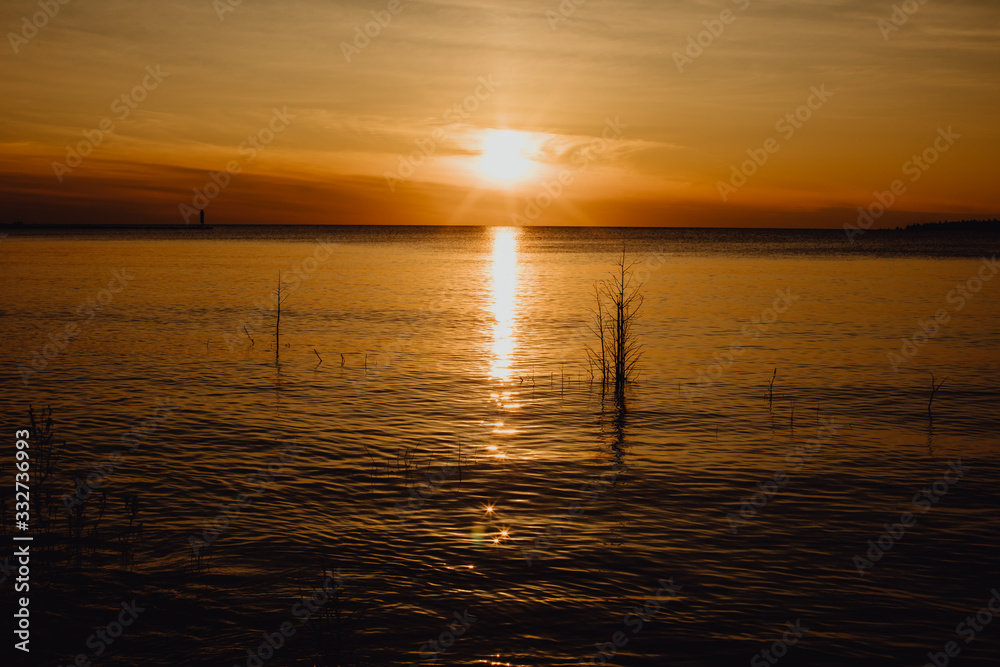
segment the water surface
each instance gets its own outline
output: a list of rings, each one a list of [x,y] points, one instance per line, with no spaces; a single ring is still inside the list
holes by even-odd
[[[217,228],[213,230],[19,233],[0,241],[3,428],[25,428],[27,406],[50,406],[65,450],[52,485],[61,496],[118,450],[122,457],[100,483],[111,499],[95,539],[66,542],[60,501],[53,502],[53,542],[42,542],[34,581],[40,656],[59,665],[89,651],[87,637],[135,597],[147,610],[99,659],[106,665],[247,664],[247,651],[290,620],[299,597],[340,567],[343,609],[367,608],[346,642],[342,663],[410,665],[465,611],[477,620],[432,664],[587,665],[618,631],[627,639],[608,664],[745,665],[798,620],[808,630],[780,661],[786,665],[921,664],[952,639],[962,643],[961,665],[994,664],[1000,641],[992,625],[965,645],[955,625],[985,606],[1000,579],[998,506],[1000,277],[970,284],[998,244],[990,239],[870,234],[853,245],[833,231],[432,228],[375,228]],[[593,283],[607,275],[624,241],[642,282],[643,369],[622,413],[591,381],[584,351]],[[300,627],[269,664],[323,664],[325,634],[315,622]],[[861,577],[855,559],[906,511],[917,521]],[[114,534],[126,524],[123,497],[139,496],[143,537],[124,566]],[[193,562],[191,540],[240,497],[250,499],[204,549],[207,562]],[[39,371],[32,356],[75,322],[80,332]],[[637,621],[628,615],[669,581],[682,587]],[[960,461],[934,504],[912,501]],[[786,481],[764,503],[752,496],[777,473]],[[917,334],[916,352],[894,368],[889,357]],[[280,273],[285,289],[275,349],[275,295]],[[949,316],[926,341],[919,333],[940,310]],[[762,505],[736,525],[732,520],[751,499]],[[931,375],[944,382],[928,411]],[[144,439],[121,441],[149,418]],[[99,510],[92,500],[83,519],[92,528]],[[247,479],[272,464],[273,481]],[[300,449],[275,466],[291,442]]]

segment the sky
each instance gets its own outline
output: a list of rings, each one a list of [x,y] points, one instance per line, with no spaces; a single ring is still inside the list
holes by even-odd
[[[878,226],[998,215],[1000,158],[1000,4],[993,0],[816,0],[537,1],[413,0],[320,1],[198,0],[146,3],[117,0],[4,0],[0,19],[0,223],[196,223],[201,208],[211,224],[388,224],[829,227],[856,224],[862,208]]]

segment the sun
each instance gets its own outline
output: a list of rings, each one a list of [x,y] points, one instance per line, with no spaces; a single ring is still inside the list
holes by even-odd
[[[484,175],[501,182],[512,183],[525,176],[531,169],[533,162],[524,155],[530,147],[527,137],[523,133],[511,130],[491,130],[483,140],[481,157],[479,163],[479,168]]]

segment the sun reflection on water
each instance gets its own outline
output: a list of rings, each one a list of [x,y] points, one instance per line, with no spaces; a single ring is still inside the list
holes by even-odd
[[[517,276],[517,242],[518,230],[514,228],[497,228],[494,232],[492,262],[492,285],[493,297],[492,310],[495,321],[493,331],[492,355],[490,373],[491,378],[508,381],[512,374],[511,366],[513,353],[515,349],[515,331]]]
[[[507,462],[508,456],[501,446],[507,444],[507,438],[518,432],[507,423],[510,411],[521,407],[516,392],[508,384],[514,377],[514,356],[517,346],[517,334],[518,246],[519,230],[515,228],[493,228],[492,233],[492,297],[490,308],[493,318],[490,344],[487,352],[489,361],[488,378],[495,383],[489,393],[493,411],[491,418],[483,421],[483,426],[489,428],[491,442],[486,448],[485,456],[498,462]]]

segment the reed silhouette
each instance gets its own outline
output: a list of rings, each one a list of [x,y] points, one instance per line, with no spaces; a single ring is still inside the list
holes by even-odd
[[[772,408],[773,404],[773,390],[777,372],[777,368],[775,368],[771,379],[768,384],[767,396],[768,402],[768,406],[769,412]]]
[[[280,340],[280,332],[281,304],[291,295],[286,295],[282,298],[282,292],[286,289],[282,284],[280,270],[278,271],[278,284],[275,290],[276,302],[275,343],[275,363],[277,367],[279,362]]]
[[[643,353],[635,328],[636,323],[643,300],[639,285],[634,276],[634,268],[638,262],[628,260],[624,243],[621,253],[607,279],[596,282],[593,287],[595,304],[591,311],[592,318],[588,325],[597,340],[596,346],[586,346],[592,381],[597,368],[600,379],[602,394],[611,388],[616,407],[624,411],[626,387],[636,379],[638,365]]]
[[[933,421],[932,407],[932,403],[936,394],[947,379],[947,377],[938,383],[935,384],[935,378],[932,372],[931,377],[931,390],[927,406],[928,418],[929,421]]]
[[[30,522],[34,540],[32,550],[37,556],[36,564],[44,572],[54,572],[67,567],[81,569],[85,552],[96,562],[102,562],[108,553],[119,553],[123,569],[133,566],[136,546],[142,541],[144,524],[139,520],[139,497],[137,493],[113,494],[109,489],[107,475],[90,484],[89,480],[94,470],[70,470],[61,465],[67,442],[57,438],[56,423],[51,406],[37,412],[29,406],[28,413],[32,507]],[[0,534],[7,536],[10,529],[9,503],[13,498],[13,486],[0,495]],[[62,493],[76,480],[75,494]],[[110,514],[108,510],[122,506],[123,513]],[[117,496],[121,498],[122,505],[111,501]]]

